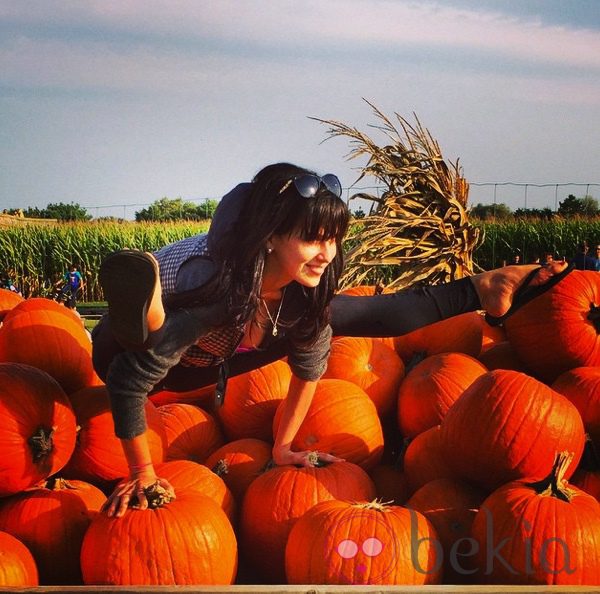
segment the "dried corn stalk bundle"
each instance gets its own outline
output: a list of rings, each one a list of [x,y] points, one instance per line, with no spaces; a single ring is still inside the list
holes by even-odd
[[[363,193],[352,196],[373,201],[376,205],[372,213],[355,226],[348,239],[348,244],[352,246],[347,253],[346,272],[341,280],[342,288],[373,282],[384,277],[389,288],[401,288],[413,285],[437,284],[473,274],[472,252],[481,241],[479,230],[469,223],[466,209],[469,185],[462,175],[458,163],[446,163],[436,142],[415,116],[415,126],[396,113],[397,126],[379,110],[369,103],[383,124],[375,127],[383,132],[390,142],[381,148],[368,136],[355,128],[334,120],[317,120],[329,126],[328,137],[345,136],[350,138],[352,149],[346,158],[351,159],[367,156],[368,160],[357,181],[372,175],[386,187],[381,198]],[[389,278],[390,266],[394,272],[393,278]]]

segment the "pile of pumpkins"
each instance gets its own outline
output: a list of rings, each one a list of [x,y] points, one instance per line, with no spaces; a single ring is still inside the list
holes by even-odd
[[[150,395],[145,408],[151,454],[157,472],[174,486],[177,498],[143,511],[133,505],[121,518],[110,518],[102,509],[108,494],[129,471],[119,441],[114,435],[108,392],[92,368],[90,338],[75,313],[47,299],[22,299],[0,290],[0,586],[63,585],[324,584],[364,585],[427,584],[600,584],[600,396],[600,274],[575,270],[553,288],[521,308],[500,328],[487,325],[481,312],[466,313],[395,338],[335,337],[328,367],[292,449],[314,451],[314,467],[273,466],[270,452],[292,373],[285,359],[229,380],[223,406],[215,410],[212,387],[183,393],[159,392]],[[327,464],[319,460],[319,452],[330,452],[344,461]],[[366,294],[374,289],[361,287],[352,292]]]

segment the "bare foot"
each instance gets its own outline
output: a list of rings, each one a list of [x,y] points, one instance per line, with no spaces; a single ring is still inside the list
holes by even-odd
[[[492,316],[497,317],[504,315],[510,308],[515,292],[521,285],[527,276],[535,269],[541,269],[529,285],[534,286],[543,285],[553,276],[561,272],[567,267],[567,263],[563,261],[554,261],[542,267],[538,265],[519,265],[507,266],[489,271],[470,277],[478,294],[482,309]]]

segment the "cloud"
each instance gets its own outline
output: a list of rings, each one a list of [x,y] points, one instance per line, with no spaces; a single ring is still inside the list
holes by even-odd
[[[111,31],[109,39],[117,35],[134,43],[153,37],[164,42],[184,38],[201,44],[207,40],[267,47],[323,48],[331,46],[377,48],[393,51],[408,47],[467,48],[473,50],[482,50],[517,59],[580,67],[600,68],[600,34],[596,30],[545,25],[538,19],[519,18],[496,11],[467,10],[431,2],[398,2],[394,0],[371,0],[368,4],[361,0],[262,0],[248,1],[228,0],[210,1],[184,0],[114,0],[60,1],[34,0],[26,3],[5,2],[0,8],[0,19],[16,26],[47,27]]]

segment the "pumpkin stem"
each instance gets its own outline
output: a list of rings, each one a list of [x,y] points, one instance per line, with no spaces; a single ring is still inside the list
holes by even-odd
[[[539,481],[528,484],[537,491],[541,496],[552,496],[569,503],[573,497],[574,491],[568,487],[568,483],[564,476],[574,457],[572,452],[562,451],[564,452],[557,453],[552,470],[548,477]]]
[[[590,309],[586,318],[591,321],[593,325],[596,330],[596,332],[600,334],[600,306],[596,306],[594,303],[590,304]]]
[[[373,501],[367,502],[354,503],[353,506],[362,509],[372,509],[381,512],[387,512],[391,511],[390,507],[392,503],[391,501],[384,502],[379,499],[374,499]]]
[[[157,509],[171,502],[173,499],[163,487],[157,482],[143,489],[147,499],[149,509]],[[139,502],[138,497],[131,497],[130,506],[135,509],[139,509]]]
[[[48,478],[45,482],[44,487],[50,490],[75,489],[66,479],[60,477],[54,476],[55,477]]]
[[[32,452],[33,460],[36,463],[42,462],[52,451],[53,447],[52,437],[57,427],[48,428],[43,426],[39,426],[35,433],[29,437],[28,444]]]
[[[226,461],[222,459],[220,459],[214,466],[212,469],[213,473],[217,474],[217,476],[222,477],[227,474],[228,474],[229,470],[228,465]]]

